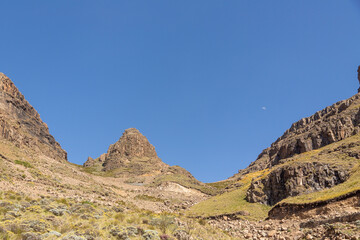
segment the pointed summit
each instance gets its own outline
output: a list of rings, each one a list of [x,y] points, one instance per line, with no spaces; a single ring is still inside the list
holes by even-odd
[[[118,168],[125,168],[132,172],[139,174],[152,171],[159,170],[166,165],[158,157],[154,146],[150,144],[147,138],[143,135],[135,128],[130,128],[126,129],[120,139],[109,147],[103,166],[105,171],[112,170]]]
[[[156,151],[154,146],[150,144],[147,138],[143,135],[135,128],[130,128],[125,130],[119,141],[114,144],[110,146],[108,153],[108,158],[112,157],[129,159],[134,158],[158,158]]]
[[[158,157],[154,146],[149,143],[148,139],[135,128],[130,128],[125,130],[123,134],[118,141],[110,146],[107,153],[96,159],[89,158],[83,165],[87,167],[92,167],[101,164],[104,171],[109,171],[117,169],[119,173],[127,173],[139,175],[146,173],[156,172],[161,170],[168,166]]]
[[[67,153],[62,149],[60,145],[49,132],[48,126],[42,121],[38,113],[28,102],[10,79],[4,74],[0,72],[0,140],[5,140],[13,143],[19,147],[28,147],[47,156],[62,160],[67,160]]]

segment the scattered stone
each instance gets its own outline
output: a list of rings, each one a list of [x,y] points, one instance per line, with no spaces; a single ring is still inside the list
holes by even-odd
[[[172,235],[178,240],[189,240],[190,236],[185,230],[176,230],[174,234]]]
[[[36,233],[29,232],[27,233],[22,234],[22,240],[40,240],[42,239],[40,235]]]
[[[59,208],[55,208],[57,209],[51,209],[48,211],[52,213],[56,216],[63,216],[67,210],[65,209]]]
[[[146,240],[160,240],[160,238],[158,232],[154,230],[145,230],[145,233],[141,236]]]

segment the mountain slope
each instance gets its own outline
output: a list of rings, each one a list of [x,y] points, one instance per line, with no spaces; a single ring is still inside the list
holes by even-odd
[[[96,164],[90,161],[86,163],[94,166],[84,167],[69,163],[66,159],[66,153],[50,134],[46,124],[41,120],[39,115],[36,111],[25,99],[9,78],[1,73],[0,78],[0,165],[1,172],[0,185],[1,191],[12,191],[34,197],[45,196],[72,199],[78,201],[85,200],[102,204],[113,205],[120,201],[124,201],[146,209],[159,212],[164,211],[172,212],[181,205],[185,208],[208,197],[202,191],[208,187],[194,178],[190,173],[183,169],[168,166],[158,158],[154,148],[142,134],[137,129],[128,129],[117,143],[110,146],[107,154],[103,155],[101,159],[106,167],[94,160]],[[163,175],[181,176],[181,180],[156,179]],[[168,200],[165,207],[164,200]],[[99,165],[101,169],[96,169]],[[169,182],[173,182],[172,186]]]
[[[67,155],[66,151],[62,149],[60,145],[49,132],[47,125],[41,120],[40,116],[37,112],[25,99],[10,79],[0,72],[0,139],[4,139],[14,143],[16,146],[21,147],[26,146],[31,148],[46,155],[63,161],[67,161]]]
[[[295,123],[275,142],[261,153],[257,159],[247,168],[227,180],[231,184],[227,188],[227,192],[193,206],[188,212],[191,216],[198,216],[210,218],[226,215],[235,218],[260,219],[267,215],[271,218],[278,219],[297,216],[298,211],[302,211],[303,216],[312,217],[325,214],[320,211],[316,213],[315,209],[333,204],[339,201],[350,201],[342,214],[351,214],[359,211],[360,171],[360,92],[349,99],[339,102]],[[336,208],[329,208],[326,213],[329,218],[336,213]],[[312,214],[306,214],[304,209]],[[354,200],[345,200],[349,198]]]
[[[166,164],[158,157],[154,146],[150,144],[147,138],[134,128],[130,128],[125,130],[123,134],[118,141],[110,146],[107,153],[102,154],[99,158],[94,159],[90,157],[88,159],[83,165],[86,172],[96,175],[110,177],[117,177],[128,178],[127,183],[152,187],[168,188],[170,183],[181,185],[176,188],[181,188],[183,187],[199,191],[209,195],[214,195],[218,193],[218,189],[203,183],[199,181],[186,170],[178,166],[170,166]]]
[[[356,134],[359,133],[360,126],[360,112],[359,108],[360,104],[360,95],[356,93],[356,95],[346,100],[338,102],[333,105],[315,113],[314,115],[302,119],[294,124],[276,141],[268,148],[263,151],[259,156],[248,168],[240,171],[240,174],[261,170],[277,165],[282,160],[293,156],[302,153],[317,149],[335,142],[340,141]]]
[[[312,223],[305,220],[311,216],[318,225],[341,220],[354,221],[359,217],[359,176],[360,136],[356,133],[315,150],[311,150],[300,154],[290,154],[290,157],[264,163],[272,168],[265,168],[259,160],[259,167],[242,172],[230,179],[210,184],[204,184],[195,179],[188,171],[177,166],[168,166],[158,158],[155,149],[137,129],[127,129],[118,142],[110,146],[108,152],[95,159],[90,158],[82,167],[66,161],[66,153],[49,133],[46,125],[9,79],[2,74],[0,85],[0,131],[0,239],[161,239],[224,239],[275,239],[298,239],[307,237],[307,229]],[[360,236],[355,224],[344,224],[340,226],[345,234],[318,228],[314,232],[319,236],[348,236]],[[345,110],[337,110],[335,114],[352,113],[359,110],[355,98]],[[340,207],[343,211],[340,217],[332,213]],[[292,219],[300,217],[306,218],[303,223]],[[271,220],[255,222],[268,216]],[[220,192],[224,192],[210,199],[208,195],[215,195]],[[345,124],[346,128],[353,126]],[[355,131],[357,126],[353,124]]]
[[[302,209],[302,205],[313,204],[311,209],[314,209],[323,202],[330,202],[334,199],[338,198],[342,199],[342,196],[352,196],[360,190],[360,133],[356,135],[315,150],[295,155],[292,157],[284,159],[271,168],[244,174],[235,179],[229,191],[213,198],[207,200],[196,205],[190,209],[189,214],[193,216],[200,216],[207,217],[225,215],[236,215],[237,217],[251,219],[259,219],[263,218],[270,212],[270,217],[275,218],[281,218],[288,217],[296,213],[296,209]],[[358,207],[356,200],[353,206],[348,205],[350,213]],[[317,216],[314,213],[312,217]],[[331,214],[330,210],[327,214]]]

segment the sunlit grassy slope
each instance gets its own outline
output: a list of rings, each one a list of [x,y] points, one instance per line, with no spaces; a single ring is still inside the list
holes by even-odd
[[[246,193],[253,179],[255,180],[266,177],[269,172],[287,165],[299,164],[307,162],[320,162],[335,165],[339,168],[346,169],[350,169],[351,174],[349,179],[345,182],[334,187],[317,192],[302,195],[285,199],[281,202],[301,204],[319,201],[324,201],[338,197],[360,189],[360,160],[354,157],[358,153],[360,154],[360,135],[358,134],[343,140],[329,145],[322,148],[301,154],[295,156],[284,160],[278,165],[269,170],[247,174],[237,183],[241,185],[238,189],[213,197],[192,207],[187,213],[191,216],[198,216],[205,217],[235,213],[241,211],[247,211],[250,215],[243,217],[249,219],[262,219],[266,217],[271,207],[256,203],[250,203],[245,200]]]
[[[265,205],[254,203],[249,203],[245,200],[246,192],[249,187],[251,183],[252,179],[257,179],[266,176],[268,172],[268,170],[248,174],[242,179],[237,183],[242,186],[239,189],[216,196],[198,204],[192,207],[187,213],[191,216],[197,216],[206,217],[219,215],[226,214],[230,214],[243,211],[247,212],[249,215],[245,218],[256,220],[266,218],[267,214],[271,207]]]

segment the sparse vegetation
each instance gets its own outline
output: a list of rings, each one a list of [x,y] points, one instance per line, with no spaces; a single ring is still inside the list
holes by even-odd
[[[15,164],[21,165],[27,168],[33,168],[31,164],[30,163],[25,161],[15,160],[15,162],[14,160]]]
[[[8,219],[5,221],[0,221],[0,239],[24,239],[24,236],[35,236],[53,239],[61,237],[71,236],[76,239],[81,237],[93,239],[121,239],[121,237],[129,237],[132,239],[146,239],[145,235],[150,236],[159,236],[160,239],[174,239],[174,235],[177,230],[181,231],[185,231],[185,226],[178,226],[178,221],[188,222],[186,218],[166,213],[158,215],[152,212],[139,209],[129,209],[125,212],[116,212],[114,207],[107,207],[95,204],[90,205],[88,200],[78,202],[71,199],[42,198],[36,199],[27,198],[23,196],[19,199],[10,196],[18,196],[19,194],[9,191],[0,193],[3,199],[0,202],[0,217]],[[204,229],[196,233],[195,231],[189,235],[195,238],[212,239],[231,239],[220,231],[212,232],[210,227],[205,224],[195,222],[192,227],[199,229]],[[60,210],[65,212],[59,215]],[[18,206],[28,206],[25,208]]]
[[[338,150],[347,148],[347,146],[351,146],[351,151],[356,152],[360,152],[360,136],[359,134],[329,145],[322,148],[300,154],[290,158],[282,160],[280,164],[273,168],[272,171],[285,165],[291,165],[308,162],[321,162],[335,165],[342,169],[351,169],[351,173],[349,179],[343,183],[329,189],[293,197],[287,198],[280,202],[299,204],[308,203],[320,201],[324,201],[338,197],[360,189],[360,160],[345,153]],[[251,173],[246,175],[239,181],[231,184],[236,184],[242,187],[237,189],[211,198],[192,207],[187,213],[191,216],[199,216],[204,217],[236,213],[240,211],[245,211],[249,213],[249,216],[238,216],[241,218],[254,219],[263,219],[267,217],[267,214],[271,207],[256,203],[250,203],[245,200],[246,193],[252,180],[264,178],[270,171],[266,170],[259,172]]]

